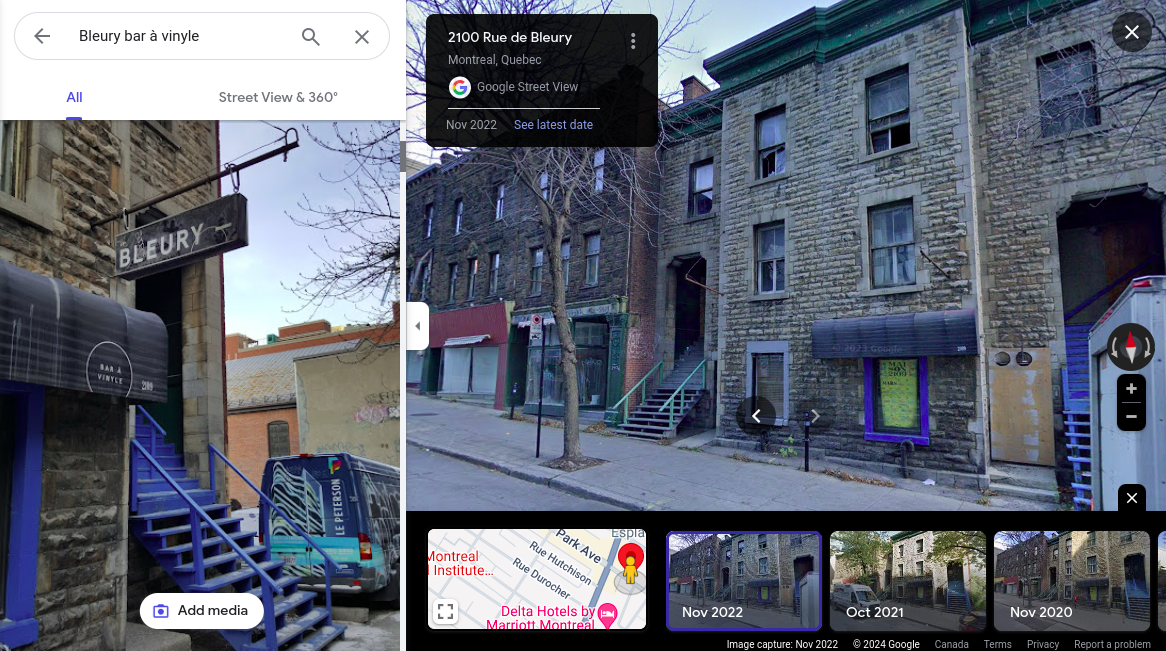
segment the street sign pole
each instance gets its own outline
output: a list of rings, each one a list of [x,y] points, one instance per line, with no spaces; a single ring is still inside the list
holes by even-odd
[[[539,393],[537,417],[536,440],[536,458],[540,457],[542,415],[543,405],[543,389],[545,380],[544,376],[545,372],[545,336],[540,336],[541,344],[540,348],[541,352],[540,372],[539,377]]]

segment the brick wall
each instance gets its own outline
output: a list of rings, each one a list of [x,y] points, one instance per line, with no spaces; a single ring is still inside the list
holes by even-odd
[[[286,408],[228,414],[228,430],[230,434],[228,457],[251,482],[260,487],[266,461],[269,457],[268,436],[268,424],[275,421],[284,421],[288,423],[291,455],[300,454],[299,432],[297,409],[293,406]],[[258,506],[258,495],[230,472],[228,487],[230,499],[239,501],[243,508],[252,508]]]

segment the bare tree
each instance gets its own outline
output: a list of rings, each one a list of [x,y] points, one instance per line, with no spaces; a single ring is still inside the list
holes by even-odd
[[[564,382],[564,455],[548,465],[572,471],[594,463],[584,456],[579,437],[577,351],[567,311],[561,248],[564,237],[580,219],[598,217],[627,226],[630,232],[640,230],[654,240],[658,232],[657,220],[663,213],[659,183],[659,160],[655,149],[580,147],[484,147],[469,151],[459,150],[459,165],[476,166],[515,181],[534,202],[518,219],[536,221],[542,232],[550,279],[528,279],[550,287],[551,306],[561,345],[560,367]],[[521,15],[586,13],[612,13],[619,7],[611,0],[422,0],[410,3],[407,74],[410,109],[423,109],[427,98],[425,22],[429,15],[470,13]],[[695,51],[679,42],[684,33],[702,19],[694,11],[695,0],[669,4],[669,9],[659,15],[658,55],[662,63]],[[420,255],[412,266],[414,273],[409,286],[424,282]],[[600,183],[597,173],[601,166],[603,175]]]
[[[1080,24],[1083,44],[1066,48],[1064,43],[1047,40],[1037,64],[1037,111],[1024,110],[996,129],[987,140],[989,158],[1023,141],[1062,135],[1084,128],[1107,128],[1120,135],[1122,152],[1138,142],[1160,146],[1166,143],[1166,135],[1161,128],[1166,75],[1166,0],[1146,0],[1136,6],[1121,0],[1105,0],[1095,5],[1097,13],[1109,19]],[[1041,44],[1044,31],[1040,23],[1057,20],[1067,12],[1084,10],[1080,2],[1062,0],[1047,5],[1035,14],[1029,6],[1019,6],[1007,19],[1021,37]],[[1147,45],[1138,52],[1126,51],[1114,41],[1112,20],[1129,11],[1136,11],[1150,20],[1150,29],[1137,31]],[[1019,98],[1032,97],[1032,78],[1018,74],[992,80],[995,88],[1008,87]],[[989,59],[995,55],[996,43],[977,45],[978,57]],[[1028,108],[1023,101],[1016,106]]]
[[[350,156],[350,163],[333,176],[321,174],[321,179],[340,186],[346,198],[342,204],[320,203],[304,195],[298,203],[301,213],[288,215],[296,225],[321,230],[324,250],[312,249],[319,261],[317,271],[286,287],[314,311],[340,302],[358,308],[370,323],[389,323],[394,305],[388,300],[400,272],[400,215],[399,208],[400,174],[400,127],[398,122],[375,122],[362,129],[343,130],[334,122],[329,134],[315,133],[309,125],[303,125],[310,140],[324,149]]]
[[[681,567],[691,567],[695,562],[694,581],[694,595],[699,597],[699,605],[704,605],[708,596],[705,588],[706,580],[712,578],[710,569],[714,559],[719,550],[719,538],[716,534],[693,533],[675,533],[669,535],[669,545],[674,554],[679,553],[679,559],[687,563]]]

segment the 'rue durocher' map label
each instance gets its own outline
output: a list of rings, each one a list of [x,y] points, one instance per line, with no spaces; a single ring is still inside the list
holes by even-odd
[[[634,529],[432,529],[428,537],[428,574],[430,626],[435,629],[535,630],[638,629],[645,628],[647,573],[645,531]]]

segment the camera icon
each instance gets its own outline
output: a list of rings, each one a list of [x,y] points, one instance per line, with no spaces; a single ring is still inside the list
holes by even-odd
[[[168,606],[160,604],[153,606],[153,617],[156,619],[169,618],[169,611]]]

